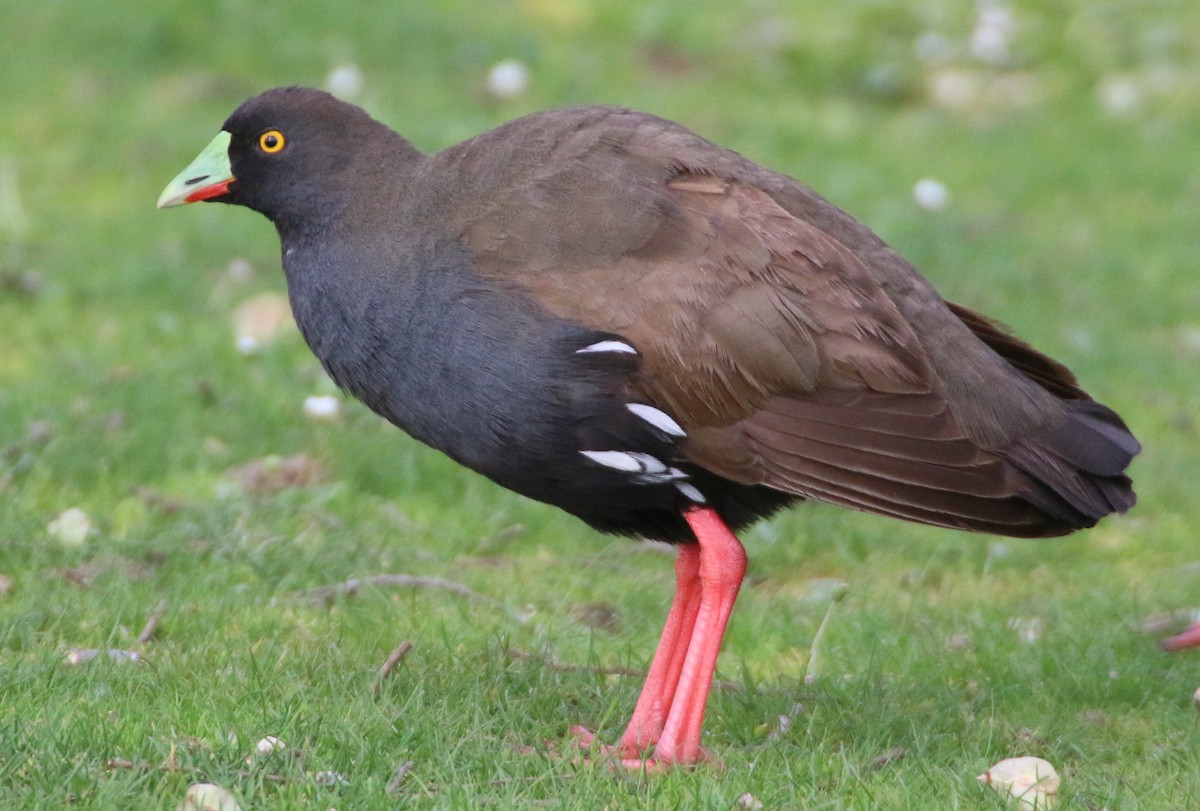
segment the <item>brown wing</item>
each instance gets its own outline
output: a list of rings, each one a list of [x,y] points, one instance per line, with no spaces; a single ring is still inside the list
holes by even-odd
[[[630,382],[630,395],[669,411],[689,432],[681,451],[691,462],[734,481],[755,484],[926,523],[1022,535],[1061,533],[1131,502],[1126,481],[1103,487],[1080,479],[1073,443],[1036,443],[1035,438],[1078,423],[1058,395],[1085,397],[1067,371],[966,309],[951,309],[915,271],[861,225],[796,182],[766,170],[659,119],[612,111],[599,122],[573,128],[557,142],[558,160],[544,162],[465,224],[464,238],[477,253],[480,272],[524,289],[555,314],[627,338],[643,356],[639,374]],[[1104,476],[1120,475],[1136,442],[1100,457]],[[1124,426],[1104,415],[1080,422],[1086,446],[1105,433],[1097,424]],[[535,131],[530,148],[549,140]]]

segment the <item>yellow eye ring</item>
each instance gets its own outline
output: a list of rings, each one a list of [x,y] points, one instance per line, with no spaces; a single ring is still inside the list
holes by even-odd
[[[271,130],[262,134],[259,139],[259,146],[262,151],[269,154],[275,154],[282,150],[286,144],[286,140],[283,134],[277,130]]]

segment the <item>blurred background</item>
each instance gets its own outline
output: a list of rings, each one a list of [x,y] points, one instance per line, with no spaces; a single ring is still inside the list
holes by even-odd
[[[146,611],[163,597],[175,608],[165,644],[193,651],[334,632],[360,648],[359,667],[374,667],[397,633],[420,637],[435,616],[447,643],[489,646],[499,635],[568,660],[638,660],[653,642],[670,584],[670,562],[497,489],[414,443],[335,392],[288,322],[274,230],[253,212],[213,204],[156,212],[157,193],[205,146],[239,102],[273,85],[319,86],[362,106],[425,150],[436,150],[535,109],[591,103],[627,105],[679,121],[710,139],[802,180],[882,234],[951,299],[990,314],[1074,370],[1089,391],[1122,414],[1146,447],[1132,470],[1141,501],[1133,512],[1082,535],[1038,544],[974,538],[808,505],[748,532],[752,582],[723,659],[757,679],[798,678],[834,587],[850,586],[830,669],[861,667],[862,645],[872,645],[876,675],[944,655],[946,640],[987,633],[1007,656],[1033,628],[1066,645],[1073,655],[1004,666],[1005,674],[1041,678],[1093,661],[1078,690],[1099,702],[1121,671],[1131,706],[1149,689],[1174,702],[1197,669],[1153,657],[1155,637],[1200,605],[1200,517],[1194,480],[1200,460],[1200,5],[1189,0],[1044,2],[696,0],[656,3],[527,0],[372,4],[170,0],[144,5],[0,0],[5,57],[0,84],[0,669],[29,674],[73,647],[130,647]],[[398,620],[388,598],[354,616],[303,620],[261,601],[366,572],[391,570],[460,576],[480,592],[541,615],[536,629],[428,604]]]

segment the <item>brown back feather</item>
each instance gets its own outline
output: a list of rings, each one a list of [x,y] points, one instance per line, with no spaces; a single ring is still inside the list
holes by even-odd
[[[1090,400],[1070,372],[977,313],[943,301],[926,281],[866,228],[799,183],[717,147],[673,123],[628,111],[591,109],[553,113],[524,120],[524,138],[486,136],[456,148],[432,175],[469,165],[475,184],[450,202],[463,221],[462,239],[476,252],[479,271],[494,281],[526,291],[552,313],[628,340],[641,355],[640,371],[628,382],[628,396],[666,410],[690,433],[681,450],[690,463],[740,484],[758,485],[928,524],[1023,536],[1058,535],[1133,504],[1132,490],[1122,472],[1138,446],[1116,414]],[[506,179],[504,188],[487,186],[489,160]],[[439,176],[443,188],[463,186]]]

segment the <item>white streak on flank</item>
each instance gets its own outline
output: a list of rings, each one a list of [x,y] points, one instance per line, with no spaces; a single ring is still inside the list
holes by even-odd
[[[633,474],[634,482],[651,485],[673,483],[680,493],[695,503],[706,504],[706,499],[698,489],[686,481],[689,477],[687,473],[676,467],[669,467],[656,457],[644,453],[620,451],[581,451],[579,452],[598,464],[621,472]]]
[[[580,451],[584,456],[601,465],[617,470],[633,473],[643,472],[642,466],[634,454],[620,451],[586,451]]]
[[[658,475],[667,473],[667,465],[652,455],[641,453],[631,452],[628,455],[636,459],[640,464],[642,473]]]
[[[624,342],[616,340],[604,340],[580,349],[576,350],[575,354],[606,352],[613,352],[637,355],[637,350],[632,346]]]
[[[638,452],[614,451],[585,451],[579,452],[598,464],[620,471],[635,474],[644,483],[659,483],[687,477],[684,473],[675,468],[670,468],[660,460],[652,455]]]
[[[670,436],[679,437],[686,437],[686,432],[674,419],[660,409],[646,404],[636,403],[627,403],[626,407],[629,411]]]

